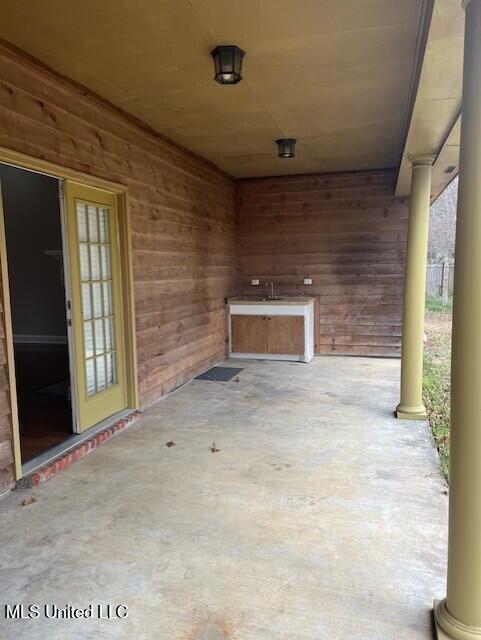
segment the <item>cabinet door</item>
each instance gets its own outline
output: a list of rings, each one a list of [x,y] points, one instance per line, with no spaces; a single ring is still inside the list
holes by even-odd
[[[267,353],[267,318],[262,316],[238,315],[231,315],[231,346],[232,352],[239,353]]]
[[[268,316],[268,353],[273,354],[299,355],[304,353],[305,349],[304,320],[304,316]]]

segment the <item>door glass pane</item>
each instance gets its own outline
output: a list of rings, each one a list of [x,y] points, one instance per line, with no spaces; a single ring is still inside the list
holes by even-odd
[[[82,242],[79,249],[80,253],[80,273],[82,281],[87,281],[91,279],[90,274],[90,266],[89,259],[88,244]]]
[[[90,258],[91,276],[91,280],[100,280],[101,276],[100,269],[100,257],[99,252],[100,248],[99,245],[94,244],[90,244]]]
[[[81,242],[85,242],[88,240],[87,219],[86,207],[84,203],[77,202],[76,208],[78,227],[79,239]]]
[[[115,383],[114,370],[114,353],[108,353],[106,356],[106,371],[107,385],[111,385]]]
[[[91,301],[90,288],[90,283],[82,283],[82,296],[83,316],[83,320],[86,321],[92,317]]]
[[[99,318],[103,315],[102,294],[101,283],[94,283],[91,285],[93,308],[93,314],[95,318]]]
[[[101,248],[101,258],[102,278],[105,280],[110,278],[110,266],[109,253],[110,247],[107,245],[103,245]]]
[[[92,205],[88,205],[88,217],[89,239],[90,242],[98,242],[99,239],[98,234],[98,222],[97,207]]]
[[[104,320],[105,326],[104,325],[105,345],[105,350],[108,351],[112,350],[113,346],[113,341],[112,337],[113,333],[112,320],[111,318],[108,318]]]
[[[89,396],[95,393],[96,389],[96,382],[94,364],[94,360],[89,358],[86,362],[86,377],[87,393]]]
[[[101,319],[95,321],[95,351],[97,355],[105,353],[104,323],[102,319]]]
[[[107,317],[112,314],[111,291],[111,282],[103,282],[103,293],[104,313]]]
[[[84,332],[85,350],[85,354],[86,358],[90,358],[94,356],[94,352],[93,331],[92,322],[84,322]]]
[[[97,386],[97,392],[106,388],[106,373],[105,360],[104,355],[96,358]]]
[[[109,241],[108,226],[108,210],[104,208],[99,208],[99,225],[100,243],[106,243]]]
[[[113,306],[111,256],[111,230],[109,225],[111,213],[108,208],[98,206],[92,203],[77,201],[76,207],[80,260],[80,274],[82,282],[82,309],[85,365],[87,394],[91,396],[104,390],[117,382],[114,325],[115,310]]]

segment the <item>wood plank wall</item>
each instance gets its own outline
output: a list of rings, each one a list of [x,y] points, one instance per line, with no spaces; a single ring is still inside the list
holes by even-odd
[[[29,58],[5,45],[0,45],[0,145],[39,158],[128,186],[132,228],[139,374],[142,405],[146,406],[224,357],[226,349],[225,297],[238,293],[237,227],[234,182],[211,165],[170,143],[75,84],[63,79]],[[3,413],[0,418],[0,443],[9,441],[11,428]],[[5,360],[0,349],[0,397],[7,391]],[[12,471],[10,466],[0,470],[4,487],[12,483]]]
[[[245,295],[257,294],[260,288],[249,285],[251,278],[259,278],[261,282],[274,281],[281,293],[315,295],[319,300],[319,331],[315,341],[318,353],[329,353],[369,355],[397,355],[400,351],[404,268],[408,213],[408,201],[393,197],[395,175],[393,171],[372,171],[243,180],[238,183],[242,290]],[[303,286],[304,276],[313,278],[313,286]]]

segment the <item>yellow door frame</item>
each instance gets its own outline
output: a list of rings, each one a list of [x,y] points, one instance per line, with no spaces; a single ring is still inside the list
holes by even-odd
[[[47,175],[57,179],[74,181],[85,186],[101,189],[115,195],[117,203],[122,283],[122,303],[124,318],[126,383],[128,408],[138,409],[140,404],[139,399],[135,323],[131,230],[127,186],[67,168],[63,166],[17,152],[0,146],[0,163],[8,164]],[[12,424],[15,474],[17,480],[22,477],[22,469],[17,399],[11,311],[9,287],[7,253],[3,208],[0,200],[0,261],[4,311],[5,334],[10,397],[11,418]]]

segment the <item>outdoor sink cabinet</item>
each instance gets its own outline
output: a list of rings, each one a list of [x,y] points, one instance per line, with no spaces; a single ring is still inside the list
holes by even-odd
[[[314,299],[306,297],[282,297],[278,299],[258,298],[236,298],[228,300],[229,324],[229,353],[231,358],[241,358],[283,360],[310,362],[314,354]]]

